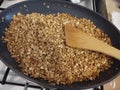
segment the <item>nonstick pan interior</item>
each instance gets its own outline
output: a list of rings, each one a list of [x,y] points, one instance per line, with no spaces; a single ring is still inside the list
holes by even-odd
[[[19,12],[23,13],[21,14],[33,13],[31,12],[36,12],[44,14],[48,14],[52,13],[57,14],[58,12],[61,13],[68,13],[73,16],[75,16],[79,18],[86,18],[92,20],[97,27],[101,28],[104,32],[108,34],[108,35],[111,39],[113,46],[119,49],[120,49],[120,34],[118,30],[115,26],[99,15],[92,11],[88,9],[81,6],[66,2],[61,1],[47,0],[30,0],[32,1],[27,1],[16,4],[8,8],[1,13],[0,14],[0,51],[0,55],[1,59],[5,64],[19,75],[23,77],[40,85],[41,86],[51,88],[56,88],[60,89],[73,90],[71,89],[78,90],[88,88],[96,87],[104,84],[113,79],[117,76],[119,75],[120,69],[120,61],[113,59],[113,63],[112,67],[102,73],[100,73],[100,76],[94,80],[92,81],[77,82],[70,85],[54,85],[42,79],[38,79],[30,78],[30,77],[25,75],[21,72],[19,67],[18,65],[11,56],[7,48],[6,43],[3,43],[3,41],[1,39],[4,34],[5,29],[9,24],[13,15],[18,13]],[[1,20],[3,17],[4,21]],[[48,5],[49,7],[49,8],[47,7]]]

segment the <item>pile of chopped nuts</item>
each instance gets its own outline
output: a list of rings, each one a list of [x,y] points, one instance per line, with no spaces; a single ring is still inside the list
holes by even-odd
[[[20,13],[17,13],[19,14],[13,16],[12,20],[9,25],[5,32],[5,36],[3,38],[4,40],[7,44],[8,50],[10,51],[11,55],[20,65],[22,72],[31,77],[38,78],[42,78],[56,84],[70,84],[74,82],[80,81],[80,82],[88,80],[93,80],[100,75],[99,74],[99,73],[107,69],[111,66],[112,62],[111,63],[111,58],[103,54],[96,52],[88,50],[75,48],[70,47],[66,45],[65,40],[64,25],[68,23],[78,28],[84,32],[90,34],[88,35],[93,36],[111,45],[111,42],[108,36],[101,30],[94,25],[93,22],[85,18],[77,18],[68,14],[62,13],[58,13],[57,15],[53,14],[46,15],[38,13],[33,13],[24,15]]]

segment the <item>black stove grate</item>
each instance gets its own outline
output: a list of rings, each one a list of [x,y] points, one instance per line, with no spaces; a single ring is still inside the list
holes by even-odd
[[[9,85],[23,86],[24,88],[24,90],[27,90],[28,88],[28,87],[36,89],[35,88],[37,89],[44,90],[61,90],[59,89],[49,89],[37,86],[33,85],[28,85],[30,84],[26,82],[25,84],[14,82],[8,82],[7,79],[8,76],[10,71],[10,68],[7,68],[5,71],[5,72],[1,81],[0,82],[2,85],[8,84]],[[104,90],[104,87],[102,86],[98,87],[100,88],[96,87],[92,90]],[[0,5],[2,4],[4,0],[0,0]],[[94,5],[93,8],[94,6],[93,10],[96,11],[95,4],[92,5]],[[0,9],[1,11],[5,9],[6,8],[2,8],[0,7]],[[71,0],[67,0],[65,1],[69,1]],[[96,0],[92,0],[94,1]]]
[[[28,85],[30,84],[26,82],[26,84],[17,83],[15,82],[16,83],[12,82],[8,82],[6,81],[10,71],[10,68],[7,68],[1,81],[0,82],[2,85],[7,84],[11,85],[24,86],[26,88],[23,90],[27,90],[28,87],[42,89],[40,90],[44,90],[44,88],[38,86],[30,85]]]

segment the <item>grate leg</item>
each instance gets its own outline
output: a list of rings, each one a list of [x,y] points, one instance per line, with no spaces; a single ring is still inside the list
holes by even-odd
[[[4,75],[2,80],[1,83],[1,84],[5,84],[6,80],[10,70],[11,69],[7,68]]]
[[[27,90],[29,85],[30,84],[26,83],[24,89],[25,90]]]

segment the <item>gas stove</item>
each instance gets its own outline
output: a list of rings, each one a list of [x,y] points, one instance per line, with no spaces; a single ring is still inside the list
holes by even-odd
[[[6,66],[0,61],[0,81],[1,85],[0,86],[0,90],[9,90],[7,89],[12,90],[59,90],[55,88],[50,89],[40,86],[39,86],[36,84],[25,79],[20,77],[20,76],[16,74]],[[16,3],[24,1],[28,1],[26,0],[0,0],[0,12],[1,12],[6,8]],[[96,11],[96,10],[95,6],[96,7],[94,2],[96,1],[94,0],[81,0],[80,2],[76,2],[76,3],[76,4],[81,5],[90,9]],[[101,86],[97,87],[88,89],[83,89],[86,90],[103,90],[103,86]],[[75,2],[73,2],[73,0],[71,0],[74,4]],[[68,1],[69,1],[69,0],[65,0]]]

